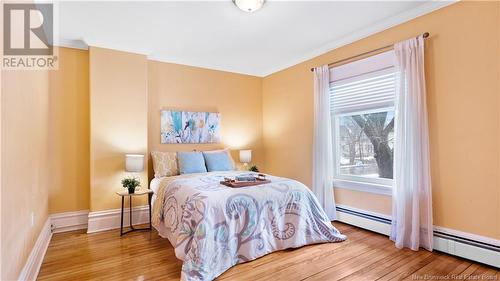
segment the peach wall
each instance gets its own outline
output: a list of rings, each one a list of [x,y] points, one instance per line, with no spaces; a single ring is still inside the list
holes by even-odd
[[[141,55],[94,47],[90,47],[89,55],[90,83],[90,211],[96,211],[120,208],[120,198],[114,193],[123,189],[120,182],[123,177],[128,176],[124,171],[125,153],[147,154],[147,131],[148,127],[147,120],[147,60],[145,56]],[[146,162],[145,171],[139,174],[143,188],[147,188],[147,164]],[[133,200],[139,205],[145,204],[146,200]]]
[[[84,210],[89,209],[90,177],[90,135],[89,96],[89,56],[87,50],[83,50],[64,48],[59,48],[59,70],[50,71],[49,132],[51,139],[49,144],[51,172],[50,176],[49,213],[55,213]]]
[[[120,201],[113,192],[121,189],[120,181],[123,176],[124,152],[147,153],[152,150],[169,151],[231,147],[236,161],[238,148],[253,149],[253,162],[266,172],[294,178],[311,185],[312,117],[312,75],[309,68],[370,50],[427,31],[431,33],[426,49],[428,98],[431,133],[431,149],[435,224],[495,238],[500,238],[499,221],[500,145],[500,101],[498,97],[500,79],[499,62],[494,60],[500,52],[499,37],[500,3],[458,3],[377,34],[264,78],[147,60],[145,56],[98,48],[88,51],[60,48],[60,69],[49,74],[47,82],[43,73],[23,75],[11,72],[2,73],[2,92],[22,91],[27,96],[44,89],[28,85],[48,85],[51,93],[47,100],[48,116],[43,116],[48,122],[50,165],[54,167],[49,174],[49,213],[89,209],[93,211],[118,208]],[[222,113],[222,144],[206,145],[163,145],[159,143],[160,109],[204,111],[218,111]],[[390,197],[341,189],[335,189],[337,203],[390,215]],[[7,135],[2,134],[2,151],[9,144]],[[6,117],[15,113],[2,110],[2,128]],[[42,111],[43,105],[32,103],[27,105]],[[141,174],[143,185],[147,186],[147,172]],[[11,206],[2,199],[1,210]],[[16,90],[12,83],[20,83],[24,86]],[[38,136],[33,142],[42,141],[44,136]],[[11,180],[8,176],[1,183]]]
[[[237,149],[248,148],[253,150],[253,162],[263,169],[264,164],[262,143],[261,78],[199,68],[153,61],[147,61],[148,70],[144,70],[143,65],[146,61],[144,56],[111,50],[92,47],[90,52],[81,50],[61,48],[59,71],[51,72],[51,134],[54,138],[51,144],[52,165],[57,168],[52,171],[52,181],[49,205],[51,213],[91,209],[92,211],[117,208],[119,202],[113,192],[120,189],[119,182],[123,176],[123,153],[128,152],[144,153],[144,141],[149,141],[150,150],[170,150],[213,149],[223,147],[234,148],[233,157],[237,160]],[[199,111],[217,111],[222,113],[222,144],[182,145],[162,145],[159,141],[159,111],[166,108]],[[143,135],[146,127],[142,127],[145,115],[148,119],[148,136]],[[135,81],[136,88],[130,88],[129,84]],[[132,131],[131,136],[124,137],[128,130]],[[144,81],[148,81],[148,89],[144,89]],[[92,174],[85,168],[92,165]],[[89,102],[89,91],[93,91],[91,101]],[[144,109],[145,103],[149,104],[147,113]],[[89,122],[93,123],[90,136]],[[93,145],[90,153],[89,145],[90,140]],[[143,187],[148,187],[143,177]],[[89,114],[89,103],[93,109]],[[89,155],[96,157],[91,161]],[[146,203],[138,200],[137,204]],[[91,66],[89,74],[89,58]],[[90,186],[90,181],[96,182]],[[121,83],[128,80],[128,84]]]
[[[335,195],[335,199],[337,204],[342,204],[359,209],[364,210],[368,210],[372,212],[389,216],[391,215],[392,204],[392,200],[391,196],[382,195],[352,190],[336,188],[334,191]]]
[[[157,150],[166,151],[193,150],[191,149],[206,150],[227,147],[233,150],[233,158],[238,161],[237,149],[252,149],[252,162],[262,169],[264,168],[264,159],[262,143],[262,79],[257,77],[181,65],[155,61],[148,61],[148,74],[149,108],[148,112],[149,128],[148,137],[149,151]],[[221,144],[160,144],[160,113],[161,109],[169,109],[193,111],[221,112]],[[149,176],[153,176],[151,164],[151,172]]]
[[[263,131],[267,171],[279,175],[295,178],[311,185],[313,110],[313,89],[311,67],[325,64],[399,41],[428,31],[432,35],[426,42],[426,72],[430,133],[434,218],[434,224],[445,227],[499,239],[500,235],[499,192],[499,161],[500,157],[499,144],[500,121],[499,116],[499,35],[500,18],[499,11],[500,2],[460,2],[337,49],[300,64],[265,77],[263,84]],[[389,213],[390,201],[368,193],[359,196],[351,191],[340,191],[338,203],[355,206],[363,202],[364,209]],[[382,200],[386,206],[380,206]]]
[[[49,79],[47,71],[1,71],[1,152],[2,173],[1,184],[1,275],[0,280],[17,280],[22,269],[48,216],[48,192],[49,168],[47,164],[48,158],[48,145],[49,141],[48,128],[49,100]]]

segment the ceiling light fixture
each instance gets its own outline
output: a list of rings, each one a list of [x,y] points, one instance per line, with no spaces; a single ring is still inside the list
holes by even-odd
[[[240,9],[243,11],[248,12],[254,12],[260,9],[264,5],[265,1],[266,0],[232,0],[235,5]]]

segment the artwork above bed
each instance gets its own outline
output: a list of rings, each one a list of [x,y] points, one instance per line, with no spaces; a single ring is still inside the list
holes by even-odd
[[[209,143],[220,143],[220,113],[208,112],[198,112],[176,111],[165,110],[161,112],[161,144],[168,144],[181,143],[186,144]]]

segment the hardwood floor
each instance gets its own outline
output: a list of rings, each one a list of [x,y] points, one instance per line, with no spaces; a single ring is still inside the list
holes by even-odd
[[[396,249],[387,237],[341,223],[334,223],[339,230],[348,236],[348,240],[341,243],[327,243],[276,252],[253,261],[235,266],[224,273],[216,280],[392,280],[448,280],[443,278],[465,280],[500,280],[499,271],[494,268],[444,254],[435,252],[403,250]],[[173,249],[167,239],[160,238],[155,231],[130,233],[120,238],[118,230],[87,235],[83,230],[64,233],[54,234],[38,276],[38,280],[180,280],[181,262],[176,259]]]

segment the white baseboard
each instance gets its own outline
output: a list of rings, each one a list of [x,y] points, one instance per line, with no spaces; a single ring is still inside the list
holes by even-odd
[[[389,236],[390,234],[391,228],[390,224],[379,221],[374,220],[370,218],[363,217],[353,214],[344,212],[337,210],[337,220],[351,225],[372,231],[378,233]]]
[[[458,240],[451,239],[447,237],[441,237],[435,234],[434,237],[434,249],[442,252],[472,260],[500,268],[500,252],[497,250],[492,249],[492,250],[480,247],[474,246],[473,244],[463,243]]]
[[[51,224],[53,233],[56,233],[69,231],[82,229],[86,229],[88,225],[88,218],[89,210],[84,210],[80,211],[59,213],[50,215]]]
[[[436,232],[443,233],[448,235],[449,236],[455,236],[463,238],[470,240],[492,245],[498,247],[500,247],[500,240],[482,236],[475,234],[465,232],[452,229],[439,226],[434,226],[433,228],[435,233]]]
[[[55,232],[60,232],[87,228],[90,233],[119,228],[121,209],[90,212],[86,210],[56,214],[51,215],[46,221],[28,258],[17,280],[26,281],[31,281],[36,279],[52,236],[52,225]],[[500,268],[500,240],[438,226],[434,226],[434,249],[443,252]],[[339,221],[389,236],[390,232],[390,217],[380,214],[338,204],[337,215]],[[149,210],[147,205],[133,208],[133,225],[149,223]],[[129,209],[124,209],[124,225],[128,227],[129,217]]]
[[[120,219],[121,209],[110,210],[95,212],[90,212],[86,210],[53,214],[49,216],[43,226],[35,244],[19,276],[18,280],[23,281],[31,281],[36,280],[53,233],[56,233],[88,228],[88,233],[120,228]],[[149,221],[149,210],[147,206],[132,207],[133,215],[133,221],[134,225],[148,223]],[[124,226],[128,226],[129,218],[129,209],[124,209]]]
[[[51,227],[51,221],[48,217],[39,234],[35,244],[19,276],[18,280],[23,281],[31,281],[36,280],[38,274],[50,241],[52,236]]]
[[[88,215],[88,224],[87,233],[93,233],[108,230],[120,228],[121,209],[113,209],[104,211],[90,212]],[[149,222],[149,209],[147,205],[142,206],[132,207],[132,219],[133,225],[144,224]],[[124,211],[124,222],[123,220],[124,227],[129,225],[129,210],[127,207]]]
[[[434,226],[434,249],[446,253],[500,268],[500,241],[495,239],[478,235],[450,229],[438,226]],[[387,216],[342,205],[337,205],[337,220],[342,222],[382,234],[389,236],[391,231],[390,220]]]
[[[60,213],[50,215],[50,219],[52,226],[52,231],[56,233],[82,229],[87,229],[87,233],[91,233],[108,230],[115,229],[120,227],[120,217],[121,209],[113,209],[104,211],[90,212],[88,210]],[[148,205],[134,207],[132,208],[133,214],[133,225],[148,223],[149,221]],[[124,226],[128,226],[129,222],[129,210],[127,207],[124,211]]]

